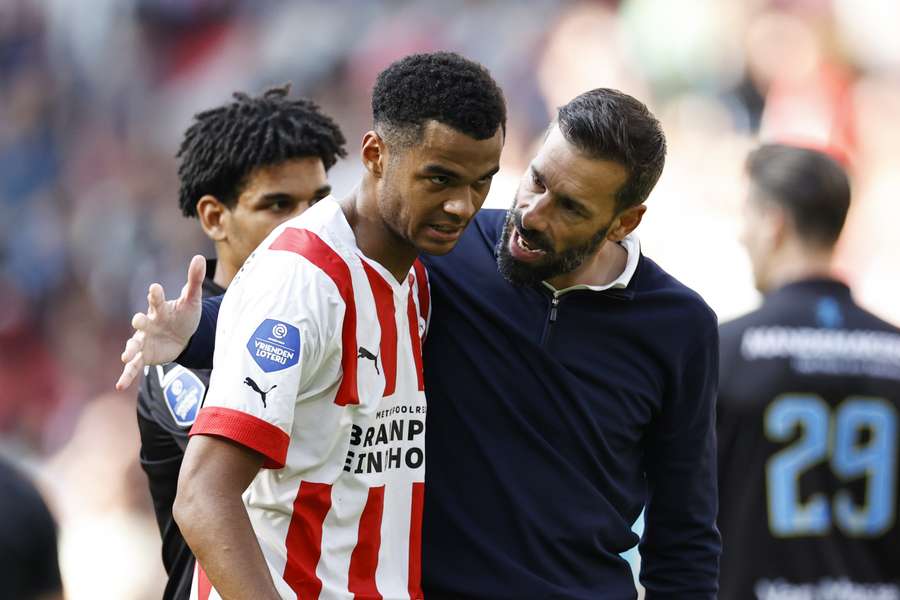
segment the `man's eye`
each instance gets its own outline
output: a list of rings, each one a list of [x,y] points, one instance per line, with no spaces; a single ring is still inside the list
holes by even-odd
[[[493,175],[490,175],[477,180],[477,185],[482,186],[491,183],[492,179],[493,179]]]
[[[449,184],[449,177],[442,175],[435,175],[430,177],[430,181],[434,184],[443,186]]]
[[[581,213],[578,206],[571,202],[563,202],[562,206],[564,210],[574,215],[581,216]]]
[[[544,187],[543,183],[542,182],[535,174],[532,174],[532,183],[535,188],[539,189],[543,189]]]

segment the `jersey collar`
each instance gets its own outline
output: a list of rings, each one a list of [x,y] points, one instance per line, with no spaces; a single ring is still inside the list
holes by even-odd
[[[828,277],[821,276],[812,278],[802,279],[788,283],[773,291],[766,296],[766,303],[786,297],[795,297],[798,295],[829,295],[849,298],[851,294],[849,287],[844,283],[836,279]]]
[[[408,292],[409,282],[408,278],[398,282],[392,274],[381,264],[365,255],[358,246],[356,237],[340,205],[333,196],[328,196],[318,202],[328,202],[337,216],[332,232],[340,243],[355,253],[360,260],[375,269],[396,294],[404,295]]]

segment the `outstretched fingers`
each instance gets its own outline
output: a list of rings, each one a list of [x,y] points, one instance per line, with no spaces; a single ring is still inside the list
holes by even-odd
[[[144,366],[143,361],[143,356],[142,352],[137,352],[133,358],[125,364],[121,375],[116,384],[116,390],[120,391],[124,391],[131,385],[141,372]]]
[[[148,314],[151,318],[157,315],[165,302],[165,293],[163,287],[157,283],[152,283],[148,290]],[[133,327],[139,329],[141,328],[133,323]]]
[[[201,302],[202,298],[202,284],[206,274],[206,261],[204,257],[200,255],[195,255],[189,264],[187,281],[181,292],[179,302],[194,304]]]
[[[120,357],[122,363],[127,363],[133,359],[136,354],[142,350],[143,346],[143,337],[138,334],[134,334],[127,342],[124,350]]]
[[[136,313],[133,317],[131,323],[132,328],[139,331],[144,330],[149,324],[150,320],[147,314],[141,313]]]

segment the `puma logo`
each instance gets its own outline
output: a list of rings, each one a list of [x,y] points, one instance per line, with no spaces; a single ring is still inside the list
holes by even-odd
[[[277,384],[273,385],[272,387],[265,391],[261,390],[253,379],[249,377],[245,377],[244,383],[260,395],[264,408],[266,407],[266,398],[267,394],[277,387]]]
[[[372,354],[370,351],[360,346],[358,350],[358,358],[365,358],[373,361],[377,374],[381,374],[378,367],[377,355]]]

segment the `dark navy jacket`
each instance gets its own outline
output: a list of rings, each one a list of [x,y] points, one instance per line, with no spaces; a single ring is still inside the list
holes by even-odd
[[[426,490],[423,537],[423,587],[429,600],[468,598],[501,599],[628,599],[636,597],[630,568],[618,555],[638,542],[630,527],[646,504],[646,531],[641,543],[642,577],[649,598],[715,598],[720,544],[715,524],[717,505],[714,422],[714,404],[718,373],[718,342],[716,317],[699,297],[643,256],[628,288],[604,291],[576,290],[561,295],[551,319],[552,292],[543,286],[524,288],[508,284],[497,271],[494,250],[506,212],[483,209],[447,257],[426,257],[434,308],[423,354],[428,401]],[[209,359],[215,306],[205,306],[206,342],[193,343],[188,353]]]

